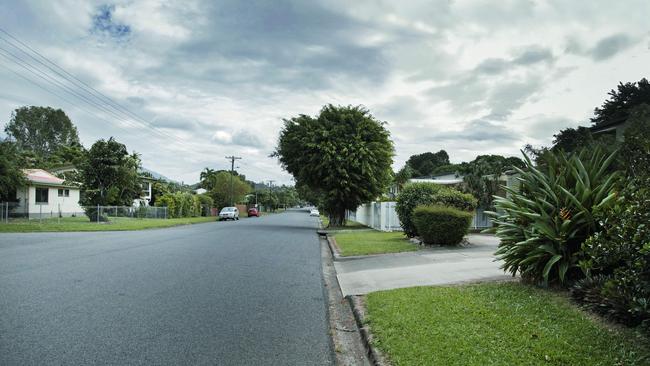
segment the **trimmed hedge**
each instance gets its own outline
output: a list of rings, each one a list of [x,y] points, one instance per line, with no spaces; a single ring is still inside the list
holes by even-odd
[[[461,242],[463,238],[467,233],[471,224],[473,215],[468,212],[459,210],[453,207],[437,206],[417,206],[412,215],[412,220],[422,240],[425,244],[456,245]]]
[[[477,200],[473,196],[448,187],[433,183],[411,183],[404,186],[397,199],[396,211],[405,234],[409,237],[413,237],[419,234],[411,219],[414,210],[417,206],[424,205],[436,205],[453,207],[462,211],[473,212],[477,206]]]

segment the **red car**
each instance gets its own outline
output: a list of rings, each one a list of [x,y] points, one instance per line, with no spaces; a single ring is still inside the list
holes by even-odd
[[[259,217],[259,211],[255,208],[249,208],[247,211],[248,217]]]

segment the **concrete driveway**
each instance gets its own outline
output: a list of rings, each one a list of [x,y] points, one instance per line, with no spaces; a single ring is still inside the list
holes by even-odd
[[[351,295],[360,295],[376,291],[418,286],[450,284],[482,280],[500,280],[513,278],[509,275],[505,275],[499,263],[495,261],[494,253],[500,240],[493,235],[471,234],[467,237],[470,244],[468,247],[448,248],[428,248],[415,252],[380,255],[353,259],[336,261],[335,266],[339,283],[344,296]]]

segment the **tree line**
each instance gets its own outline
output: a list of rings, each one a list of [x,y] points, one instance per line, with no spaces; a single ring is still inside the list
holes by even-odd
[[[16,190],[27,183],[22,169],[33,168],[48,170],[66,165],[72,165],[76,169],[58,175],[69,185],[79,186],[81,191],[80,205],[86,207],[107,206],[130,206],[142,196],[142,177],[152,178],[150,173],[142,170],[140,155],[133,151],[129,152],[126,146],[112,137],[98,140],[87,149],[81,144],[76,127],[63,110],[49,107],[25,106],[15,110],[4,128],[7,138],[0,141],[0,201],[15,201]],[[168,206],[171,217],[194,216],[207,213],[202,207],[224,207],[230,205],[231,195],[236,203],[260,203],[271,209],[276,209],[282,205],[292,206],[298,204],[298,195],[294,188],[286,186],[274,187],[271,191],[254,189],[255,184],[237,172],[226,171],[207,168],[200,175],[200,182],[193,186],[157,179],[152,183],[152,198],[149,205]],[[201,195],[193,195],[193,188],[204,188],[207,192]],[[87,214],[95,221],[97,213],[91,209]]]

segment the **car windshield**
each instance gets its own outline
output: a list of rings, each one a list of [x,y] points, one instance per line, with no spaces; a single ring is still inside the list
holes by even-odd
[[[223,208],[222,211],[223,212],[231,212],[235,210],[235,208],[233,207],[225,207],[227,208]]]

